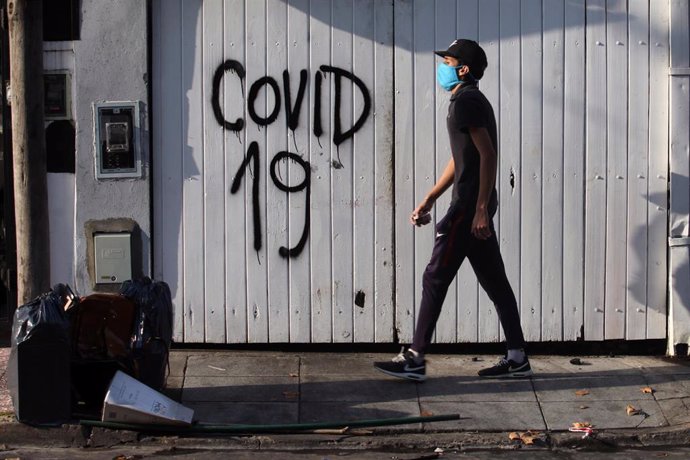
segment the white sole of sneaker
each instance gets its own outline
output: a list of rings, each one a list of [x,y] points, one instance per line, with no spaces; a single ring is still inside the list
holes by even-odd
[[[533,371],[529,370],[529,371],[522,372],[518,372],[506,374],[497,375],[493,376],[482,376],[480,375],[481,378],[492,378],[496,379],[507,378],[524,378],[529,377],[533,375]]]

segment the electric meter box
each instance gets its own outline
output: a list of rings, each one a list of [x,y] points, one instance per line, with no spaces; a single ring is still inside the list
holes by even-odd
[[[123,282],[132,278],[132,258],[131,233],[95,233],[94,238],[95,270],[97,284],[118,284]]]
[[[94,103],[95,145],[95,156],[96,178],[100,180],[105,179],[138,178],[142,177],[141,144],[141,128],[139,102],[108,102]]]

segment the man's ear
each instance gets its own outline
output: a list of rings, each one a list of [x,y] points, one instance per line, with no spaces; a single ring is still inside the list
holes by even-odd
[[[461,76],[461,77],[468,74],[469,73],[469,69],[467,65],[461,65],[457,70],[459,76]]]

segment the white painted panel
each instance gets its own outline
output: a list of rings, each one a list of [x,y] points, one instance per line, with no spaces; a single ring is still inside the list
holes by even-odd
[[[606,8],[607,16],[607,95],[607,161],[606,242],[605,339],[620,339],[625,337],[626,284],[625,280],[627,260],[627,239],[626,230],[627,208],[627,60],[629,45],[627,37],[626,8],[627,0],[607,0]]]
[[[646,339],[647,277],[648,230],[647,221],[648,195],[649,121],[649,43],[649,6],[646,0],[630,0],[629,5],[628,37],[629,45],[628,139],[628,204],[627,229],[628,237],[627,246],[626,315],[625,338],[633,340]]]
[[[333,316],[332,307],[332,249],[331,236],[332,228],[330,212],[332,166],[330,160],[331,156],[332,122],[331,110],[332,76],[327,79],[323,72],[317,73],[316,68],[312,68],[312,74],[315,79],[321,79],[321,83],[314,82],[314,92],[320,89],[320,96],[314,95],[314,120],[312,125],[319,122],[323,132],[320,136],[311,136],[311,150],[310,163],[314,172],[312,178],[311,219],[310,242],[313,249],[311,253],[312,317],[312,341],[317,342],[331,342],[333,338],[332,320]],[[310,35],[311,61],[317,65],[328,65],[330,61],[331,43],[330,26],[318,18],[330,18],[332,14],[331,3],[326,1],[311,3]],[[315,110],[318,104],[321,108],[320,112]]]
[[[563,200],[564,152],[564,22],[565,15],[564,4],[560,2],[543,2],[543,48],[544,52],[543,83],[543,150],[542,173],[543,180],[542,201],[542,266],[541,279],[542,295],[541,340],[546,341],[563,340],[563,245],[564,241],[563,218],[565,204]]]
[[[205,311],[205,342],[222,343],[226,342],[225,269],[225,204],[224,129],[215,119],[212,104],[207,102],[208,96],[203,101],[203,170],[204,222],[203,231],[204,255],[204,283],[205,301],[203,307]],[[203,4],[203,94],[207,95],[211,94],[214,74],[218,64],[223,61],[224,51],[224,15],[223,0],[205,0]]]
[[[586,40],[586,144],[585,207],[585,256],[584,303],[585,307],[584,340],[600,340],[604,339],[605,269],[606,240],[601,236],[606,234],[606,131],[606,112],[607,88],[602,79],[602,69],[607,69],[606,42],[606,13],[604,0],[593,0],[587,3],[586,18],[587,23]]]
[[[354,165],[352,141],[345,141],[331,150],[332,178],[332,195],[331,199],[333,264],[333,342],[351,342],[353,338],[353,307],[354,303],[353,286],[353,237],[352,233],[353,223],[353,175]],[[334,66],[351,71],[354,57],[352,43],[353,19],[353,0],[333,0],[333,22],[331,52],[331,62]],[[349,125],[355,114],[353,104],[354,87],[344,79],[341,83],[340,101],[335,90],[332,94],[332,114],[339,112],[343,128]],[[338,79],[332,74],[327,74],[326,83],[334,88]]]
[[[255,250],[251,238],[247,243],[247,319],[248,343],[266,343],[268,339],[268,325],[267,260],[268,256],[266,248],[267,237],[266,228],[267,217],[266,202],[267,185],[265,172],[268,166],[265,161],[260,160],[265,157],[267,150],[267,128],[261,126],[250,117],[247,117],[245,145],[250,146],[255,141],[258,148],[259,168],[252,167],[244,170],[245,197],[247,204],[257,200],[259,204],[260,226],[253,223],[257,211],[247,206],[246,229],[248,235],[260,235],[263,244],[260,250]],[[269,85],[261,85],[261,79],[268,76],[266,67],[267,39],[266,6],[265,2],[246,2],[246,41],[245,45],[246,63],[247,100],[248,114],[254,111],[256,119],[266,119],[271,115],[279,101]],[[251,87],[256,84],[258,92],[254,100],[251,96]],[[252,181],[258,181],[258,190],[252,190]]]
[[[668,82],[669,52],[669,36],[670,22],[668,1],[650,1],[649,70],[649,162],[647,222],[648,228],[647,249],[647,310],[647,338],[666,338],[667,334],[667,215],[668,209],[669,125],[669,86]]]
[[[416,301],[418,297],[415,273],[415,230],[408,221],[408,217],[416,205],[415,200],[414,144],[415,138],[414,43],[414,35],[410,32],[414,26],[414,1],[404,0],[394,4],[395,26],[395,43],[394,60],[396,72],[395,85],[395,217],[394,225],[395,235],[396,290],[395,295],[395,326],[397,338],[401,341],[409,343],[412,339],[414,328],[414,314]]]
[[[689,237],[690,231],[690,76],[672,76],[670,80],[670,126],[671,130],[670,147],[670,181],[671,197],[669,219],[669,238]],[[669,346],[690,342],[690,288],[688,282],[690,275],[690,266],[688,262],[690,255],[689,247],[677,246],[669,249],[669,285],[671,300],[670,305]],[[690,13],[687,1],[671,0],[670,5],[671,26],[670,43],[670,68],[690,68],[690,32],[688,25]]]
[[[542,217],[541,213],[542,193],[542,78],[543,54],[541,34],[542,9],[540,0],[522,0],[521,5],[522,31],[522,94],[523,98],[522,109],[522,138],[521,147],[522,161],[521,182],[522,186],[521,257],[521,285],[519,303],[524,334],[527,341],[538,341],[541,337],[541,281]]]
[[[520,299],[520,271],[521,173],[521,97],[520,26],[521,20],[519,0],[500,1],[500,39],[501,43],[500,54],[500,111],[496,114],[500,121],[498,154],[499,158],[499,178],[497,182],[500,214],[495,221],[500,229],[499,240],[507,276],[513,289],[516,299]]]
[[[204,104],[202,71],[203,23],[201,12],[202,0],[182,1],[182,69],[183,91],[182,132],[186,135],[182,153],[183,207],[182,221],[183,227],[183,263],[182,267],[184,280],[184,341],[199,342],[205,341],[204,254],[204,179],[203,136],[203,108]]]
[[[222,107],[223,119],[233,123],[240,119],[244,119],[244,128],[240,131],[225,129],[225,162],[224,167],[226,180],[225,187],[225,233],[226,249],[225,253],[226,283],[225,293],[226,303],[226,326],[228,343],[245,343],[248,339],[247,320],[248,316],[247,301],[247,265],[249,259],[256,260],[252,227],[247,231],[247,223],[253,221],[251,187],[252,179],[258,172],[245,172],[241,178],[240,187],[234,195],[231,191],[233,180],[241,175],[240,171],[249,147],[245,135],[249,121],[245,106],[248,89],[246,83],[247,79],[241,80],[237,71],[226,70],[219,91],[219,103]],[[245,0],[224,0],[224,19],[225,29],[223,62],[233,61],[246,71],[245,49],[246,45],[245,8]],[[246,195],[247,188],[250,194]]]
[[[311,122],[310,109],[313,105],[313,98],[310,89],[314,83],[314,73],[310,72],[309,53],[309,29],[308,0],[290,0],[287,15],[287,70],[289,70],[292,111],[296,112],[302,72],[306,72],[306,83],[297,120],[297,129],[288,132],[286,150],[299,156],[307,163],[310,159],[310,142]],[[307,242],[300,256],[289,260],[290,331],[289,342],[309,342],[311,338],[311,297],[310,262],[311,240],[307,238]],[[314,199],[309,189],[289,194],[289,248],[298,245],[304,231],[309,231],[307,216],[311,215],[307,206],[307,198]],[[288,160],[289,176],[289,185],[296,186],[306,180],[304,167]],[[310,181],[315,175],[308,169]]]
[[[564,90],[563,197],[563,340],[572,341],[582,337],[584,332],[583,275],[584,255],[584,211],[585,195],[584,184],[585,158],[585,139],[583,135],[585,126],[585,0],[566,2],[565,11],[565,38],[564,61],[565,67]]]
[[[475,342],[479,340],[479,285],[470,263],[466,261],[460,268],[457,275],[457,297],[458,301],[457,310],[458,342]],[[456,38],[465,38],[479,40],[479,0],[457,0],[457,13]]]
[[[265,150],[260,153],[262,168],[261,175],[266,185],[266,219],[265,224],[267,239],[265,249],[266,268],[268,272],[267,284],[268,306],[268,333],[270,342],[284,343],[290,341],[290,298],[288,268],[290,260],[280,254],[280,247],[292,248],[298,240],[299,227],[290,225],[294,221],[287,216],[292,216],[292,208],[303,208],[304,204],[295,206],[299,193],[289,194],[277,187],[272,179],[272,172],[278,182],[289,187],[301,181],[299,173],[293,168],[288,169],[291,162],[287,157],[273,163],[279,152],[295,151],[288,145],[287,108],[283,78],[283,71],[288,70],[288,58],[290,49],[286,27],[275,27],[288,23],[288,3],[280,0],[266,0],[266,75],[274,80],[279,89],[277,101],[269,103],[267,111],[270,115],[276,103],[280,105],[277,119],[265,128],[266,136]],[[290,89],[297,89],[299,72],[294,72],[290,75]],[[309,284],[299,287],[308,290]],[[288,199],[291,206],[288,210]],[[288,195],[294,195],[294,199]]]
[[[375,225],[374,231],[375,275],[374,295],[368,294],[365,308],[373,308],[375,313],[375,332],[374,341],[379,342],[393,342],[395,325],[394,294],[395,287],[394,268],[395,257],[393,241],[394,215],[395,202],[394,197],[394,122],[394,77],[391,71],[393,64],[394,18],[393,14],[394,8],[392,2],[378,2],[374,2],[376,20],[375,25],[374,45],[376,76],[373,89],[375,134],[373,155],[375,159],[375,195],[374,199]]]
[[[353,301],[353,342],[374,342],[374,264],[376,251],[374,229],[376,218],[374,206],[375,186],[375,125],[370,119],[357,133],[356,137],[351,142],[353,146],[352,156],[353,208],[353,291],[355,295]],[[377,68],[375,64],[374,45],[371,39],[374,35],[377,18],[375,14],[375,2],[371,0],[354,0],[353,12],[370,12],[366,14],[353,14],[353,59],[352,66],[353,74],[364,81],[372,90]],[[354,91],[354,120],[363,110],[363,99],[360,91]],[[384,60],[381,67],[387,65]]]

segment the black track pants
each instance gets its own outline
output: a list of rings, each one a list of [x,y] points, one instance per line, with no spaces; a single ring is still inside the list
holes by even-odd
[[[431,341],[448,288],[465,258],[468,258],[481,285],[495,305],[506,339],[508,349],[515,349],[524,347],[524,339],[515,297],[506,275],[504,266],[494,228],[491,222],[492,236],[485,240],[476,239],[471,233],[471,218],[454,217],[451,212],[436,226],[437,234],[431,258],[424,272],[422,298],[412,347],[416,352],[425,353]]]

